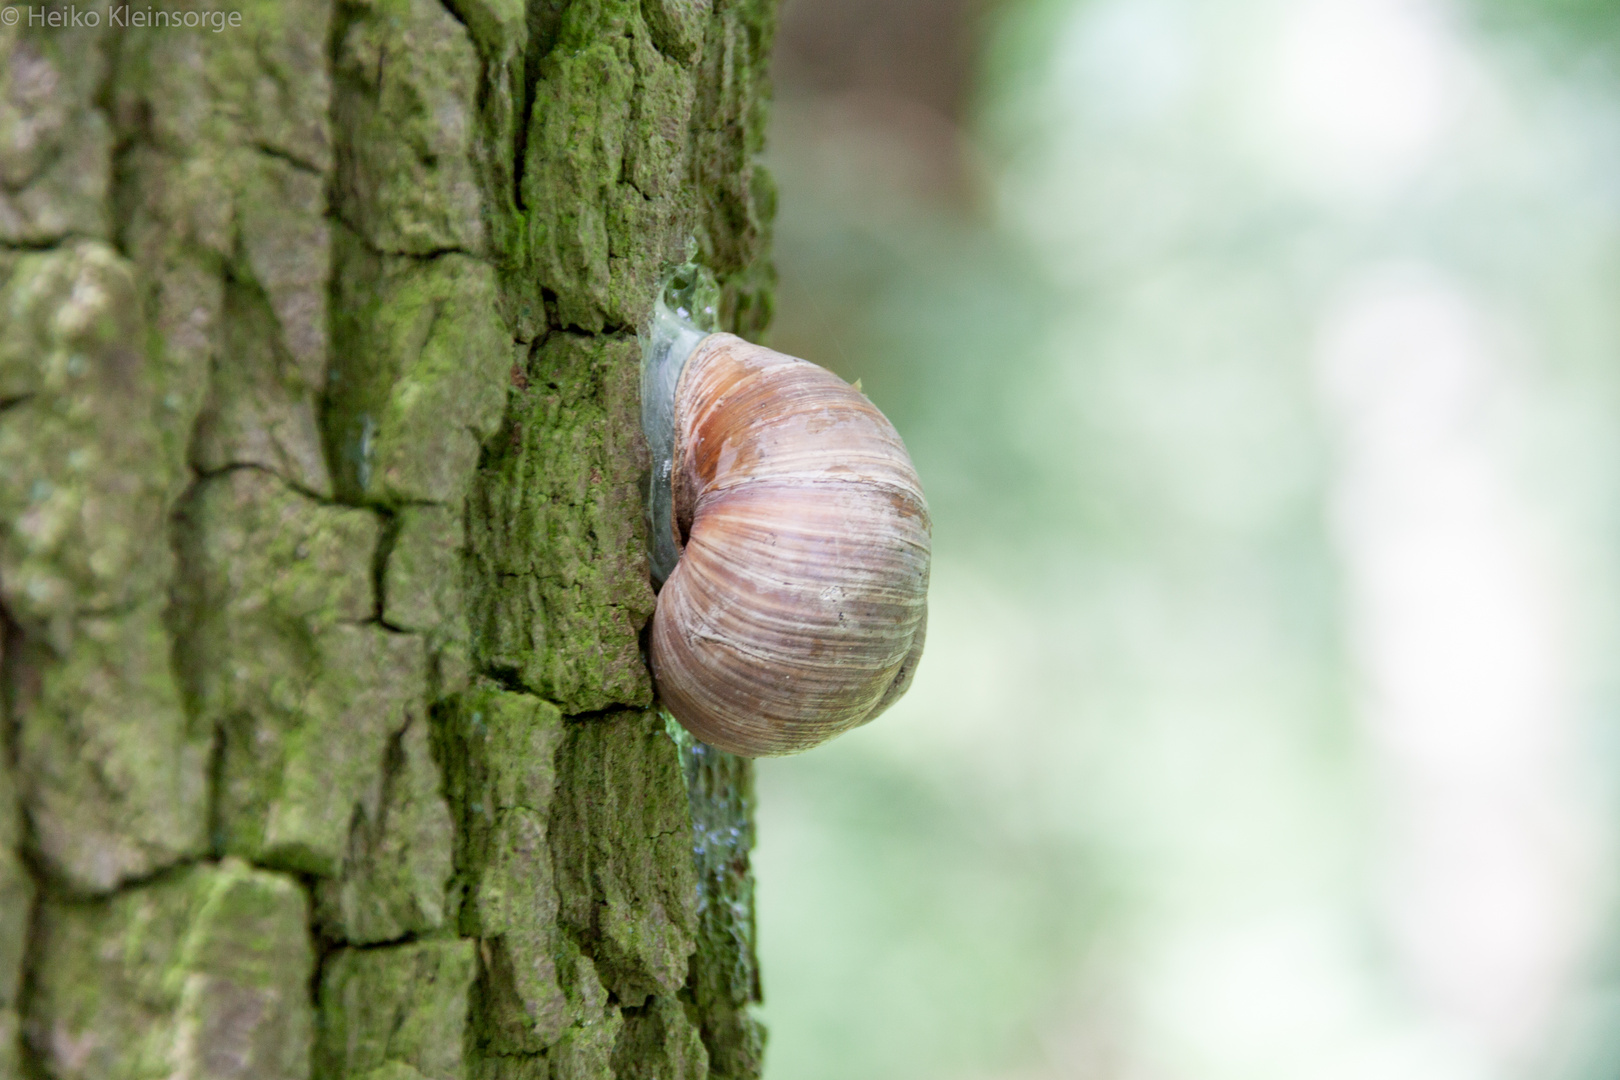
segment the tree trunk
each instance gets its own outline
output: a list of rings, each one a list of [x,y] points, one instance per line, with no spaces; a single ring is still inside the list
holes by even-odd
[[[751,899],[749,763],[694,744],[657,714],[639,637],[654,604],[646,564],[636,336],[664,268],[694,253],[722,282],[726,328],[755,334],[769,317],[771,184],[759,166],[773,0],[248,0],[226,6],[33,3],[0,29],[0,584],[5,760],[0,770],[0,1077],[743,1078],[761,1073]]]

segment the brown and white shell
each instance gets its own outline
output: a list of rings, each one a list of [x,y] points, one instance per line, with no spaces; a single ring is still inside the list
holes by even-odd
[[[858,390],[814,364],[756,346],[728,333],[704,338],[687,361],[676,390],[672,523],[683,553],[659,595],[650,638],[651,664],[663,705],[705,743],[748,757],[800,751],[872,719],[906,691],[924,644],[930,557],[930,519],[917,475],[895,428]]]

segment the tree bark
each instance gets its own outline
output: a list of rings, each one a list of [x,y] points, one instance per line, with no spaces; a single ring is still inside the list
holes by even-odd
[[[761,1074],[749,856],[752,835],[749,763],[696,744],[658,714],[639,639],[652,607],[641,509],[648,468],[638,423],[636,335],[665,267],[695,254],[722,282],[726,328],[755,335],[770,317],[772,184],[759,166],[774,0],[242,0],[229,6],[86,1],[24,5],[0,34],[0,660],[5,759],[0,765],[0,1077],[743,1078]]]

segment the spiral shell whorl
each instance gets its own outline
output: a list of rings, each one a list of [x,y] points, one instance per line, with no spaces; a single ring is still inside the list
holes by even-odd
[[[917,477],[894,427],[857,391],[824,369],[721,333],[704,338],[687,360],[675,395],[674,528],[685,545],[659,596],[649,646],[662,703],[692,732],[710,745],[748,756],[783,754],[807,748],[875,717],[905,690],[920,654],[924,632],[930,549],[928,512]]]

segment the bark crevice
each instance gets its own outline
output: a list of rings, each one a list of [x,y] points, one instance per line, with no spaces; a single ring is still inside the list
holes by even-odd
[[[653,604],[645,563],[635,332],[665,266],[697,247],[730,291],[731,329],[757,329],[770,292],[764,207],[751,204],[771,1],[402,0],[389,6],[285,0],[233,36],[136,29],[38,39],[0,35],[0,74],[51,64],[62,120],[30,160],[5,160],[23,225],[0,236],[0,289],[31,289],[26,347],[0,357],[0,527],[53,514],[68,532],[0,535],[0,701],[0,1076],[120,1074],[149,1033],[195,1031],[199,1046],[236,1047],[272,1078],[345,1077],[397,1065],[430,1076],[474,1075],[489,1064],[582,1074],[757,1077],[757,1060],[734,1053],[753,990],[702,975],[717,938],[703,920],[695,828],[708,798],[685,779],[693,749],[674,742],[656,713],[640,638]],[[138,929],[151,948],[138,957],[113,947]],[[199,980],[212,989],[196,1000],[166,990]]]

